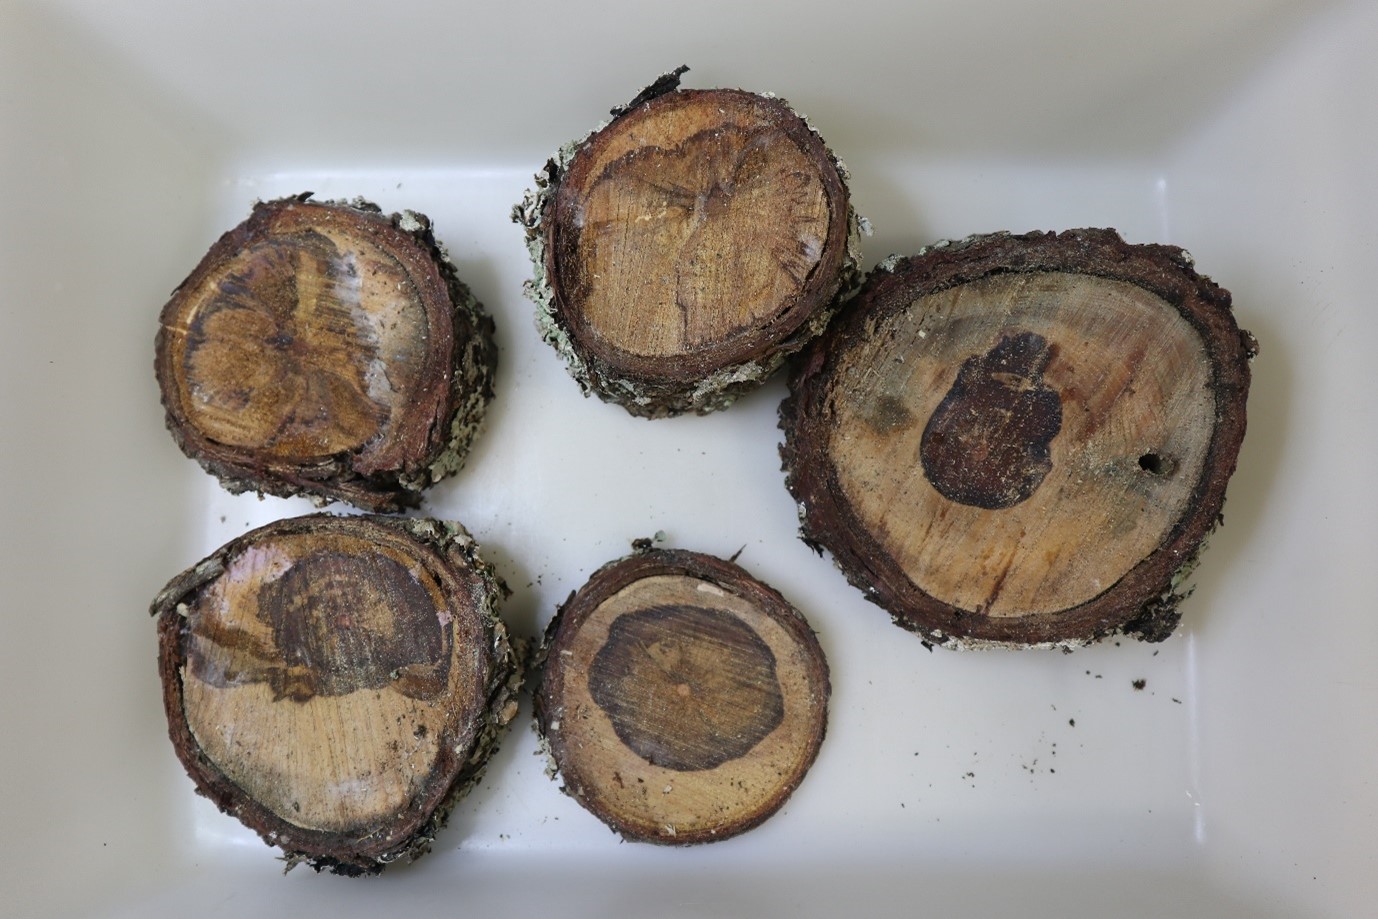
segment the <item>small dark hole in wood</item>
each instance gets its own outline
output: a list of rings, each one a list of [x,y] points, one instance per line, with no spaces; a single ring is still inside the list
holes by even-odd
[[[1169,457],[1154,452],[1150,452],[1139,456],[1138,463],[1140,468],[1152,475],[1159,476],[1171,475],[1176,470],[1176,462]]]

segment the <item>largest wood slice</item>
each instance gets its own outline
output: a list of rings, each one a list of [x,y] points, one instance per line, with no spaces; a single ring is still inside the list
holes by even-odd
[[[246,222],[221,237],[162,310],[155,366],[170,429],[180,447],[232,490],[338,499],[380,512],[417,504],[421,490],[459,469],[491,398],[496,359],[492,321],[460,279],[424,217],[409,211],[388,217],[367,202],[312,202],[308,194],[257,205]]]
[[[1245,428],[1245,408],[1255,343],[1233,320],[1228,293],[1194,271],[1186,254],[1172,246],[1129,246],[1112,230],[978,236],[883,265],[868,281],[850,309],[798,364],[781,416],[787,484],[797,499],[805,539],[829,550],[847,577],[904,626],[944,645],[1075,645],[1121,630],[1153,641],[1167,637],[1176,625],[1182,583],[1219,516]]]
[[[290,866],[302,861],[341,874],[373,873],[424,853],[455,802],[480,776],[503,728],[515,714],[519,667],[495,608],[504,588],[461,527],[434,521],[316,515],[273,523],[237,538],[170,582],[153,604],[159,635],[159,664],[171,741],[198,791],[284,852]]]
[[[838,294],[856,275],[858,221],[850,206],[844,171],[815,131],[781,99],[738,90],[677,90],[680,69],[659,80],[587,138],[564,147],[537,178],[538,185],[513,212],[526,229],[535,275],[526,290],[537,305],[541,334],[565,359],[583,389],[643,417],[718,410],[766,378],[826,325]]]

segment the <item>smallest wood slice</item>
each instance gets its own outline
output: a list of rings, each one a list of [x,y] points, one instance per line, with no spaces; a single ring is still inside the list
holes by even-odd
[[[681,550],[645,550],[601,568],[559,611],[546,636],[543,671],[534,696],[537,727],[566,792],[627,840],[684,845],[724,839],[755,827],[780,808],[813,763],[824,735],[830,683],[823,653],[806,621],[782,596],[728,561]]]
[[[956,647],[1078,645],[1121,631],[1153,642],[1169,636],[1180,618],[1181,586],[1218,519],[1245,429],[1245,408],[1256,342],[1234,322],[1229,293],[1195,272],[1184,251],[1170,246],[1126,244],[1113,230],[1084,229],[1061,233],[995,234],[933,247],[917,256],[891,261],[873,273],[847,312],[799,362],[781,416],[787,484],[798,502],[805,541],[830,551],[847,578],[902,625],[937,643]]]
[[[781,99],[739,90],[678,90],[680,70],[664,76],[591,136],[560,151],[513,214],[525,226],[536,277],[527,286],[543,337],[560,352],[581,388],[638,416],[651,418],[725,408],[740,394],[759,385],[826,325],[840,290],[851,290],[856,276],[858,222],[850,206],[844,171],[817,133]]]
[[[423,216],[410,212],[388,217],[368,202],[312,202],[307,194],[256,205],[248,220],[222,236],[163,308],[154,365],[170,430],[179,446],[231,490],[343,500],[372,511],[393,511],[418,504],[420,491],[460,468],[491,397],[496,360],[492,321],[461,281]]]
[[[457,800],[479,779],[504,727],[516,714],[520,667],[495,608],[506,589],[460,526],[433,521],[315,515],[272,523],[236,539],[171,581],[152,604],[159,635],[159,666],[172,745],[199,792],[284,852],[289,868],[299,862],[343,875],[371,874],[424,853]]]

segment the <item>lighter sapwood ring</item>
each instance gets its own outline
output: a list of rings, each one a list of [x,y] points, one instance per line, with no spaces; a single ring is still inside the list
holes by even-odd
[[[798,503],[802,537],[817,549],[827,549],[848,579],[904,627],[945,646],[1076,646],[1119,632],[1158,642],[1175,630],[1186,577],[1218,520],[1244,432],[1254,338],[1235,324],[1229,293],[1194,271],[1188,254],[1173,246],[1126,244],[1114,230],[1083,229],[1061,233],[995,234],[934,246],[913,257],[890,260],[873,272],[845,314],[800,358],[781,412],[785,482]]]

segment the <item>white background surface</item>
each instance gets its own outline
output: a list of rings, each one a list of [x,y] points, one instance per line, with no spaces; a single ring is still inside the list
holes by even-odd
[[[0,646],[0,911],[12,916],[467,915],[520,909],[564,916],[1370,916],[1378,899],[1376,532],[1373,283],[1378,7],[1368,2],[864,2],[750,7],[736,2],[443,4],[0,0],[0,598],[5,634]],[[517,631],[533,635],[593,569],[659,529],[677,546],[730,555],[795,601],[819,632],[834,672],[830,732],[815,768],[781,814],[739,839],[687,851],[623,844],[545,779],[524,710],[479,789],[459,807],[430,857],[373,881],[280,872],[272,849],[195,795],[166,741],[147,603],[167,579],[246,527],[310,510],[308,503],[227,496],[166,435],[151,366],[158,308],[217,236],[246,216],[253,200],[307,190],[424,211],[500,327],[499,395],[467,471],[431,492],[425,511],[465,522],[516,590],[504,613]],[[1073,654],[928,652],[799,543],[776,452],[779,379],[722,415],[645,423],[579,394],[553,352],[538,340],[520,287],[529,265],[508,211],[546,156],[679,62],[693,65],[685,84],[778,91],[806,114],[853,171],[854,204],[876,224],[865,261],[976,232],[1114,225],[1131,241],[1182,244],[1235,296],[1237,319],[1259,337],[1248,432],[1220,531],[1205,556],[1181,631],[1164,645],[1110,644]]]

